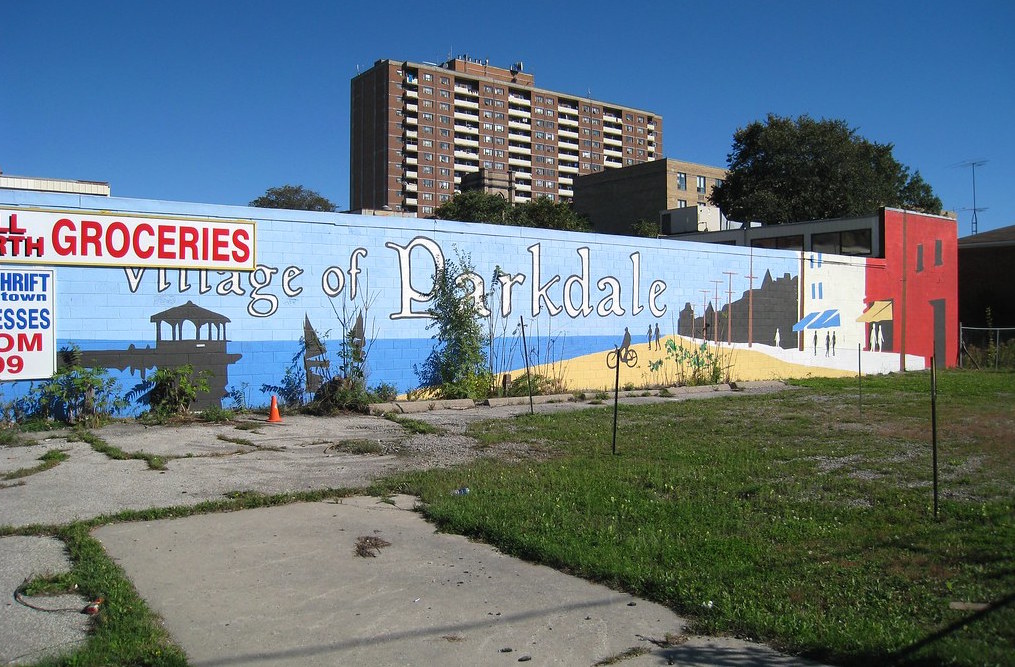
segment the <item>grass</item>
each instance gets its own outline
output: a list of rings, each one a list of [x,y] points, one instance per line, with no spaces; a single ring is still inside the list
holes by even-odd
[[[347,439],[338,442],[327,447],[325,451],[330,452],[332,451],[351,454],[379,454],[383,452],[383,446],[377,441],[366,439]]]
[[[539,458],[518,463],[483,460],[455,469],[404,474],[376,484],[376,493],[420,493],[428,515],[446,529],[483,539],[505,551],[645,596],[692,618],[697,632],[734,634],[764,640],[791,651],[836,664],[1015,665],[1015,489],[1015,374],[948,372],[939,377],[940,519],[932,514],[928,375],[919,373],[864,379],[862,415],[855,381],[800,381],[808,390],[761,396],[733,396],[648,406],[622,406],[617,457],[610,454],[613,408],[531,416],[472,425],[471,434],[485,444],[529,443]],[[85,597],[106,599],[83,649],[42,665],[184,665],[187,661],[119,568],[88,533],[93,527],[112,522],[162,519],[343,497],[355,491],[340,490],[268,495],[249,490],[198,505],[126,511],[64,526],[0,527],[0,535],[54,535],[65,541],[73,563],[70,575],[51,582],[56,589],[77,584]],[[994,604],[974,612],[949,608],[956,601]],[[467,497],[449,494],[465,481],[472,491]]]
[[[388,412],[383,415],[384,418],[398,424],[411,433],[416,434],[438,434],[444,432],[441,428],[421,420],[402,416],[393,412]]]
[[[101,453],[114,460],[144,460],[152,470],[166,470],[167,460],[176,457],[165,457],[141,451],[128,453],[117,447],[110,445],[104,440],[95,434],[85,429],[75,429],[74,433],[76,437],[90,445],[94,451]]]
[[[27,468],[23,468],[0,475],[0,481],[8,481],[23,478],[52,468],[70,457],[64,451],[56,449],[50,449],[37,459],[42,462],[35,466]]]
[[[507,553],[543,563],[647,597],[695,619],[695,632],[751,637],[812,658],[842,664],[1015,664],[1015,489],[1015,373],[941,372],[938,383],[940,518],[933,518],[929,374],[920,373],[864,379],[862,417],[856,380],[811,380],[804,391],[621,408],[617,457],[610,454],[612,410],[529,416],[474,425],[471,433],[483,443],[514,442],[539,444],[553,453],[549,459],[519,463],[483,460],[458,469],[407,473],[388,481],[383,490],[420,494],[429,517],[443,529],[488,541]],[[979,614],[949,608],[956,600],[997,605]],[[468,496],[451,496],[450,490],[466,482],[472,491]]]

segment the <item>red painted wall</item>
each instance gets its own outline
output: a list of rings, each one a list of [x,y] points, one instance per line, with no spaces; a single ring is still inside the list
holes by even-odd
[[[883,300],[892,300],[893,314],[886,342],[881,350],[923,356],[928,367],[935,352],[935,335],[944,339],[937,342],[939,352],[938,367],[956,366],[958,355],[958,278],[957,224],[954,219],[895,209],[883,209],[881,213],[884,232],[884,260],[868,260],[866,275],[866,298],[868,304]]]

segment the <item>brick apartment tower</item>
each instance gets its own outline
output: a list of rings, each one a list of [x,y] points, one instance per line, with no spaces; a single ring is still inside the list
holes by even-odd
[[[650,161],[662,157],[662,117],[646,111],[534,87],[533,76],[523,71],[521,62],[505,70],[464,56],[440,64],[381,60],[351,81],[351,145],[350,210],[378,209],[430,218],[437,206],[452,197],[468,174],[482,171],[487,179],[513,182],[513,199],[521,203],[541,196],[568,201],[573,195],[574,179],[579,175]]]

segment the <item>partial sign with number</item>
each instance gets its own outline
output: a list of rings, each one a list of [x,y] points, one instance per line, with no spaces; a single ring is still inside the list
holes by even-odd
[[[15,269],[0,266],[0,380],[21,380],[44,379],[52,377],[56,369],[55,301],[55,271],[46,269]]]

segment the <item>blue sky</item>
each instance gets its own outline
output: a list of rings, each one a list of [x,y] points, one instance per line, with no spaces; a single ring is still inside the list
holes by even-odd
[[[940,1],[606,2],[397,2],[357,3],[290,1],[4,2],[0,17],[0,169],[6,174],[108,181],[116,196],[243,205],[271,187],[293,182],[319,191],[341,207],[349,206],[349,80],[381,58],[438,62],[463,52],[503,67],[522,60],[538,86],[651,110],[664,116],[664,156],[724,167],[735,129],[770,113],[843,119],[869,140],[894,143],[896,159],[923,174],[948,209],[959,212],[959,236],[969,235],[973,203],[970,160],[987,160],[976,172],[979,232],[1015,224],[1015,45],[1015,3],[1005,0]]]

